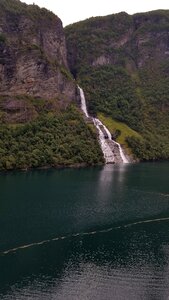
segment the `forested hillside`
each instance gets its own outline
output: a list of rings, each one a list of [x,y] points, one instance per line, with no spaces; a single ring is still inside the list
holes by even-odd
[[[76,83],[72,76],[68,67],[65,40],[62,24],[61,20],[51,12],[34,5],[27,5],[17,0],[0,0],[0,170],[13,169],[25,169],[39,167],[47,167],[92,165],[104,162],[102,153],[100,149],[95,130],[91,124],[86,124],[78,107],[78,96]]]
[[[169,159],[169,11],[160,10],[151,12],[138,14],[131,16],[123,12],[118,14],[109,16],[92,18],[81,22],[70,25],[65,28],[68,52],[68,60],[71,71],[85,91],[88,107],[91,114],[95,115],[101,113],[114,120],[123,122],[139,133],[139,137],[133,136],[126,137],[128,143],[136,157],[142,160]]]
[[[103,154],[100,148],[98,140],[98,133],[89,118],[87,122],[79,109],[80,101],[77,83],[84,89],[89,113],[93,116],[97,115],[108,128],[114,138],[121,144],[129,156],[134,155],[136,160],[157,160],[169,158],[169,11],[160,10],[131,16],[123,12],[118,14],[102,17],[93,18],[67,26],[64,30],[60,19],[52,13],[35,5],[27,5],[17,0],[0,0],[0,163],[0,170],[13,169],[25,169],[39,167],[78,166],[99,164],[104,162]]]
[[[42,167],[47,167],[51,166],[55,167],[72,166],[84,166],[98,164],[104,162],[102,153],[98,144],[97,141],[96,133],[93,128],[85,123],[77,108],[71,106],[63,112],[52,114],[44,114],[40,116],[35,120],[23,125],[15,125],[11,126],[1,125],[0,130],[0,170],[23,169]]]

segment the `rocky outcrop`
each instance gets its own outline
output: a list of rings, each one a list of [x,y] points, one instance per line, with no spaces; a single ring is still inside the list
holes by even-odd
[[[92,65],[95,66],[99,66],[106,65],[110,63],[110,59],[103,55],[99,56],[96,60],[93,61]]]
[[[65,38],[63,31],[62,23],[59,18],[46,10],[38,8],[36,5],[28,6],[16,0],[11,0],[9,7],[4,0],[0,0],[2,7],[0,14],[0,97],[8,96],[8,103],[11,101],[18,111],[18,104],[14,97],[27,95],[35,98],[54,99],[58,102],[61,107],[67,106],[71,101],[75,100],[75,85],[68,68],[66,53]],[[1,107],[5,110],[8,105],[1,101]],[[12,115],[12,110],[7,109],[7,113],[11,112]],[[19,106],[22,111],[22,105],[19,105]]]

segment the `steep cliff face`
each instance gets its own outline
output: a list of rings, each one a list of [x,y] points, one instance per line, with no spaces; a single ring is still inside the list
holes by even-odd
[[[36,112],[27,114],[28,118],[21,116],[24,112],[22,107],[26,107],[28,111],[34,110],[32,105],[28,100],[23,104],[24,95],[36,98],[42,98],[48,100],[53,99],[53,107],[55,107],[57,102],[59,107],[66,107],[71,101],[75,100],[75,86],[70,74],[67,63],[65,40],[61,21],[58,17],[44,9],[41,9],[34,5],[29,6],[17,0],[0,0],[1,9],[0,16],[0,105],[1,112],[5,111],[4,118],[13,121],[12,110],[16,117],[16,112],[20,107],[20,120],[29,120],[36,115]],[[16,96],[21,98],[16,100]]]
[[[144,67],[149,60],[153,60],[157,62],[161,62],[163,60],[169,60],[169,11],[154,11],[154,12],[143,14],[138,14],[133,17],[134,29],[134,33],[135,35],[132,44],[134,49],[135,47],[137,53],[136,58],[136,64],[139,68]]]
[[[68,51],[68,61],[72,72],[80,82],[85,92],[89,110],[91,114],[95,115],[101,113],[112,118],[114,120],[122,121],[132,128],[138,131],[141,135],[142,139],[131,137],[126,139],[132,148],[138,158],[146,160],[165,158],[169,158],[169,95],[168,91],[169,83],[169,11],[161,10],[152,12],[136,14],[132,16],[122,12],[118,14],[109,16],[92,18],[66,27],[65,29]],[[112,128],[114,130],[120,128]]]

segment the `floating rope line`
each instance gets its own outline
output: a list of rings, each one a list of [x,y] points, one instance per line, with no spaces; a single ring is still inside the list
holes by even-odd
[[[70,235],[63,236],[57,237],[50,239],[42,241],[29,244],[21,246],[14,248],[1,252],[0,251],[0,255],[6,255],[10,253],[16,252],[16,251],[33,247],[42,245],[55,241],[57,241],[71,238],[80,237],[94,235],[101,233],[107,233],[114,230],[120,229],[127,228],[138,225],[150,223],[155,223],[165,221],[169,221],[169,217],[165,217],[165,218],[152,219],[134,222],[135,223],[131,223],[124,225],[122,225],[101,230],[88,232],[81,233],[77,233]]]

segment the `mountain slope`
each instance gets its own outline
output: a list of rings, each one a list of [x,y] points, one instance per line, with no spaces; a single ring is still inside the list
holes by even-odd
[[[29,107],[26,101],[23,105],[20,100],[16,99],[17,95],[19,99],[24,95],[31,96],[35,98],[54,99],[58,101],[60,106],[65,106],[73,100],[76,95],[75,90],[75,86],[71,77],[67,64],[65,41],[62,24],[59,18],[46,10],[33,5],[29,6],[17,0],[0,0],[1,9],[0,16],[0,109],[5,112],[3,118],[13,122],[12,115],[12,108],[17,110],[23,106],[23,110],[26,108],[30,113],[24,116],[20,116],[20,120],[26,121],[27,115],[29,120],[34,117],[35,113],[31,116],[31,104]],[[11,112],[11,120],[9,112]]]
[[[128,144],[139,159],[144,160],[164,159],[169,158],[169,92],[169,11],[160,10],[151,12],[138,14],[131,16],[125,13],[121,13],[104,17],[99,17],[93,18],[67,26],[65,30],[68,52],[68,60],[71,71],[84,89],[86,96],[90,113],[94,115],[100,112],[114,119],[125,123],[140,134],[142,138],[131,137],[127,138]]]
[[[61,20],[52,13],[35,5],[27,5],[17,0],[0,0],[0,115],[0,170],[18,168],[25,169],[33,167],[85,165],[91,165],[103,162],[103,156],[98,143],[96,133],[92,127],[84,122],[81,112],[77,108],[77,102],[78,98],[76,84],[69,70],[67,60],[65,38]]]

